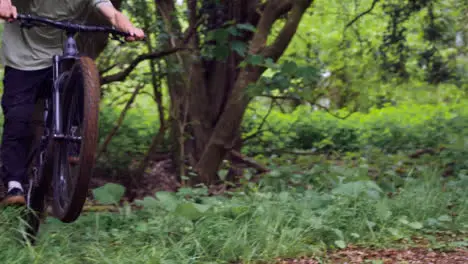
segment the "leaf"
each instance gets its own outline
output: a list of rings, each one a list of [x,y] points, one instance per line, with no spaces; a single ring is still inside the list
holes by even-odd
[[[242,24],[238,24],[235,26],[239,29],[245,30],[247,31],[256,32],[256,27],[251,24],[245,23],[240,23]]]
[[[426,221],[426,224],[429,226],[435,226],[439,225],[439,221],[436,219],[432,218],[428,218]]]
[[[155,209],[159,208],[160,202],[154,198],[149,196],[147,197],[146,197],[142,200],[137,200],[136,199],[135,204],[142,206],[146,209]]]
[[[160,202],[166,210],[171,211],[175,211],[179,202],[176,197],[174,193],[163,191],[161,191],[156,193],[156,197],[158,198]]]
[[[198,210],[203,213],[207,212],[212,206],[208,204],[202,204],[194,203],[194,205],[197,209]]]
[[[125,188],[121,185],[113,183],[108,183],[106,184],[93,190],[93,193],[94,197],[99,203],[108,205],[109,204],[118,204],[125,192]]]
[[[408,221],[406,216],[403,216],[397,220],[402,223],[407,225],[408,223],[409,225],[409,221]]]
[[[385,220],[387,220],[392,214],[392,213],[389,208],[387,204],[388,203],[380,202],[382,203],[378,203],[376,207],[376,212],[379,217]]]
[[[452,247],[464,248],[468,247],[468,241],[453,241],[455,242],[451,242],[448,244]]]
[[[231,42],[231,49],[241,56],[244,57],[246,53],[247,48],[247,44],[245,42],[239,41],[235,41]]]
[[[404,237],[399,231],[400,230],[398,230],[394,228],[387,228],[387,229],[389,232],[394,238],[395,239],[397,240],[400,239]]]
[[[334,240],[335,245],[342,249],[345,249],[346,247],[347,246],[345,241],[341,240],[336,240],[335,242]]]
[[[253,176],[253,175],[250,170],[246,170],[244,173],[244,178],[248,181],[250,181]]]
[[[240,36],[241,34],[237,28],[232,26],[230,27],[228,27],[227,30],[228,31],[230,35],[235,36]]]
[[[230,32],[226,29],[215,29],[217,30],[210,31],[207,35],[207,40],[214,40],[218,43],[216,44],[221,44],[226,42],[228,40]]]
[[[298,68],[296,63],[291,61],[288,61],[283,64],[281,69],[283,73],[291,75],[292,74],[296,73],[296,72]]]
[[[269,172],[268,175],[269,176],[273,178],[278,178],[282,176],[281,172],[278,170],[273,170]]]
[[[319,71],[318,73],[317,69],[311,66],[301,66],[303,67],[298,67],[295,73],[295,75],[300,77],[303,79],[304,83],[313,83],[317,82],[320,78]]]
[[[177,206],[176,211],[175,209],[175,214],[186,218],[190,220],[196,220],[202,217],[206,211],[210,209],[212,207],[209,205],[197,204],[189,202],[183,202]]]
[[[366,222],[368,227],[370,228],[368,229],[373,229],[376,225],[376,223],[368,220]]]
[[[264,57],[261,55],[251,55],[247,60],[247,62],[254,66],[261,65],[264,60]]]
[[[221,169],[218,173],[220,180],[225,181],[226,179],[227,173],[228,175],[228,170],[224,169],[222,171]]]
[[[243,214],[249,210],[249,207],[247,206],[242,205],[239,205],[231,207],[231,210],[230,210],[235,217],[237,217]]]
[[[337,236],[340,240],[343,240],[344,239],[344,235],[342,231],[338,229],[333,228],[332,230]]]
[[[450,222],[452,221],[452,217],[451,217],[448,215],[443,215],[439,217],[438,220],[442,222]]]
[[[288,201],[290,196],[289,193],[289,192],[284,191],[280,193],[279,196],[280,201],[284,202]]]
[[[341,195],[346,196],[357,197],[363,193],[366,193],[370,198],[374,198],[376,197],[370,196],[369,195],[369,191],[374,191],[374,193],[381,193],[382,191],[378,185],[374,182],[370,181],[356,181],[338,185],[335,189],[332,190],[332,193],[336,195]]]
[[[423,224],[422,224],[419,222],[412,222],[408,224],[408,226],[414,229],[421,229],[423,228]]]
[[[148,223],[142,222],[141,222],[137,224],[135,228],[136,231],[143,232],[147,232],[149,228],[148,225]]]
[[[216,59],[221,60],[225,59],[229,56],[230,52],[229,48],[227,46],[223,45],[216,45],[213,50],[213,54]]]

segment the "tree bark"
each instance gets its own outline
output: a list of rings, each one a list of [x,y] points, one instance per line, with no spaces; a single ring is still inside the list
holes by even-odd
[[[221,163],[227,152],[233,148],[236,142],[235,139],[240,127],[245,110],[248,103],[248,99],[245,94],[245,89],[249,84],[257,81],[265,69],[261,67],[248,66],[241,71],[236,79],[233,89],[222,111],[219,119],[214,127],[213,132],[208,143],[205,147],[202,155],[196,166],[196,170],[203,182],[212,183]],[[257,25],[257,31],[253,37],[249,47],[249,53],[253,55],[261,55],[266,58],[270,58],[277,61],[289,44],[296,31],[300,21],[303,15],[312,2],[311,0],[302,0],[291,1],[280,0],[276,1],[268,1],[262,15]],[[277,37],[270,46],[266,46],[268,36],[274,23],[287,9],[290,9],[288,19]]]
[[[216,182],[218,169],[223,160],[230,157],[228,153],[234,149],[238,154],[242,145],[240,138],[240,125],[249,100],[244,93],[248,84],[257,81],[265,69],[257,66],[249,66],[243,69],[238,67],[243,58],[232,51],[225,61],[205,60],[200,55],[199,38],[196,34],[189,42],[190,52],[182,51],[165,59],[169,69],[178,67],[182,71],[170,71],[167,78],[171,99],[171,111],[174,121],[172,125],[174,143],[178,142],[174,157],[180,173],[186,176],[185,165],[186,161],[198,175],[191,182],[209,185]],[[221,10],[215,11],[204,10],[202,14],[197,13],[196,1],[190,0],[188,4],[189,9],[188,22],[193,26],[201,15],[208,16],[208,28],[214,20],[217,28],[225,22],[233,20],[237,23],[249,23],[257,26],[256,33],[249,33],[232,39],[244,41],[249,45],[249,55],[259,55],[278,60],[290,42],[304,13],[311,4],[313,0],[270,0],[266,2],[246,0],[220,1]],[[166,31],[173,36],[181,36],[180,24],[175,16],[176,9],[172,0],[156,0],[158,11],[164,19]],[[267,46],[267,40],[274,23],[285,14],[289,14],[287,20],[279,35],[270,46]],[[173,37],[166,44],[168,48],[179,46],[181,40]]]
[[[185,167],[185,147],[184,140],[186,117],[187,108],[186,97],[187,83],[184,74],[188,72],[188,63],[182,57],[187,55],[172,54],[163,58],[167,69],[166,80],[169,88],[170,104],[169,114],[171,122],[170,125],[170,136],[173,143],[172,156],[174,168],[181,181],[181,176],[186,176]],[[169,49],[179,47],[183,41],[180,36],[182,35],[182,28],[176,13],[176,9],[173,0],[155,0],[156,4],[156,11],[159,17],[161,17],[164,23],[164,28],[159,29],[171,36],[162,44],[162,49]]]

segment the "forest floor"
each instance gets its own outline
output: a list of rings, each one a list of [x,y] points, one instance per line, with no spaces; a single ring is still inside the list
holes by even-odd
[[[141,180],[139,187],[126,192],[124,199],[120,197],[112,204],[101,204],[98,199],[86,204],[81,217],[73,224],[64,224],[50,216],[42,226],[38,243],[33,247],[21,245],[17,218],[14,212],[0,210],[0,247],[9,249],[0,252],[0,263],[10,264],[37,263],[63,264],[126,263],[163,264],[225,264],[338,263],[369,263],[376,264],[399,263],[403,264],[416,263],[459,264],[468,262],[468,195],[466,191],[468,178],[462,175],[448,179],[441,178],[439,172],[424,166],[421,173],[424,177],[408,179],[393,196],[381,195],[375,182],[362,180],[357,169],[346,168],[350,182],[336,184],[322,191],[300,188],[315,180],[317,186],[324,184],[333,176],[333,171],[325,170],[323,180],[317,171],[300,179],[303,183],[291,186],[285,179],[298,176],[289,171],[273,173],[264,177],[259,184],[240,186],[235,192],[222,190],[222,186],[214,188],[181,188],[176,192],[171,192],[180,187],[173,184],[175,176],[166,169],[170,165],[167,161],[154,164]],[[119,183],[98,177],[93,180],[92,189],[105,186],[110,182]],[[115,190],[100,188],[101,192],[108,192],[111,197]]]
[[[259,261],[263,263],[288,264],[290,263],[307,264],[332,263],[347,264],[361,263],[384,264],[396,263],[407,264],[431,263],[438,264],[463,264],[468,263],[468,247],[466,246],[455,248],[436,250],[432,249],[424,239],[419,240],[415,239],[420,243],[416,247],[390,248],[377,248],[348,245],[345,249],[337,250],[329,252],[319,257],[312,258],[308,257],[290,258],[277,258],[271,262],[267,262]],[[146,196],[151,195],[155,190],[160,191],[174,191],[181,187],[175,183],[175,176],[169,169],[171,161],[167,160],[156,163],[151,165],[151,170],[144,174],[139,186],[126,191],[127,198],[138,199],[142,199]],[[439,239],[447,243],[458,240],[466,240],[466,237],[444,237],[440,236]],[[96,187],[102,186],[107,182],[103,179],[98,179],[94,181]],[[210,193],[217,193],[223,192],[223,186],[219,186],[210,190]]]
[[[331,254],[324,260],[320,260],[307,258],[291,259],[280,259],[274,264],[288,264],[292,263],[303,264],[317,264],[322,263],[325,261],[329,263],[344,264],[372,263],[373,264],[394,264],[398,263],[413,264],[463,264],[468,263],[468,249],[457,249],[447,252],[443,252],[431,251],[425,248],[415,248],[403,250],[399,249],[385,249],[375,250],[367,248],[357,248],[349,247],[347,249],[335,252]]]
[[[147,170],[139,179],[135,179],[133,182],[125,179],[128,179],[132,176],[128,175],[122,176],[122,173],[119,173],[119,178],[109,179],[107,171],[97,169],[90,183],[90,189],[94,189],[102,186],[110,182],[122,185],[126,190],[125,195],[125,200],[130,201],[137,199],[141,199],[147,196],[153,195],[157,191],[176,191],[180,186],[180,185],[175,174],[172,170],[172,162],[170,159],[160,160],[156,162],[150,162]]]

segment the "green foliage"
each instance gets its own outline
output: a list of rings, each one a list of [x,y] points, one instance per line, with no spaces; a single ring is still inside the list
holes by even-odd
[[[123,186],[116,184],[112,183],[108,183],[103,186],[93,190],[93,194],[96,201],[102,204],[119,204],[119,203],[125,192],[125,188]]]
[[[407,151],[422,148],[446,146],[454,150],[461,151],[456,145],[464,144],[468,123],[468,114],[466,110],[466,101],[458,104],[444,105],[424,105],[402,104],[395,106],[388,106],[384,108],[373,108],[367,113],[356,113],[345,119],[340,119],[322,111],[315,111],[308,106],[299,107],[291,113],[283,113],[274,109],[267,118],[261,133],[249,140],[245,147],[245,152],[250,154],[263,153],[272,153],[276,150],[280,151],[298,149],[319,151],[338,151],[342,152],[362,150],[370,148],[377,148],[389,153],[395,153],[399,151]],[[269,110],[250,109],[247,113],[243,128],[246,137],[254,135]],[[345,115],[346,111],[341,111],[340,115]]]
[[[254,26],[249,24],[234,24],[229,22],[223,27],[218,28],[212,30],[208,32],[205,39],[206,43],[203,48],[203,57],[209,59],[224,60],[230,55],[231,51],[233,51],[242,57],[246,56],[248,46],[245,42],[235,39],[240,36],[241,36],[247,32],[253,32],[256,30]]]
[[[241,66],[250,65],[259,65],[269,69],[255,84],[251,84],[248,91],[249,95],[252,96],[264,95],[275,96],[279,95],[284,96],[286,95],[295,98],[302,98],[306,100],[312,100],[316,95],[315,90],[320,79],[320,73],[314,65],[304,64],[299,64],[291,60],[286,60],[281,63],[274,63],[272,59],[257,55],[248,57]]]
[[[295,257],[305,255],[318,257],[326,257],[327,250],[344,248],[349,244],[361,246],[371,245],[378,248],[389,246],[405,247],[420,243],[412,238],[424,237],[429,242],[428,247],[436,249],[463,247],[467,240],[462,238],[468,230],[468,197],[466,192],[468,178],[464,175],[448,180],[440,179],[431,168],[425,167],[425,179],[410,178],[390,197],[374,182],[343,175],[342,181],[331,185],[331,189],[299,188],[290,187],[282,190],[271,189],[271,185],[245,186],[245,191],[229,192],[229,198],[224,196],[209,196],[206,188],[182,188],[176,193],[159,192],[138,202],[143,208],[135,211],[128,205],[120,208],[118,213],[84,213],[74,224],[63,224],[51,218],[47,219],[40,236],[38,245],[34,247],[24,247],[13,241],[19,237],[17,232],[18,220],[14,212],[4,210],[0,214],[0,247],[9,249],[0,251],[1,260],[19,263],[44,262],[53,263],[148,263],[256,263],[260,261],[270,261],[277,257]],[[451,239],[441,237],[443,233],[448,234]],[[291,173],[284,173],[284,177],[292,177]],[[277,177],[279,173],[272,173],[270,177]]]
[[[374,1],[370,0],[351,1],[317,0],[314,4],[314,11],[306,15],[286,53],[282,60],[292,60],[299,64],[307,64],[330,74],[323,77],[316,89],[332,98],[332,107],[355,106],[364,110],[377,103],[376,97],[384,96],[388,99],[397,101],[410,99],[419,100],[424,92],[432,93],[434,88],[445,85],[453,85],[457,87],[457,93],[464,93],[466,89],[467,64],[466,55],[467,31],[466,26],[468,5],[463,1],[456,0],[444,1],[378,1],[370,13],[362,16],[350,26],[345,28],[351,20],[369,9]],[[443,101],[444,99],[431,93],[431,100]]]
[[[157,129],[157,116],[154,116],[154,111],[150,112],[146,107],[138,107],[128,112],[121,126],[109,145],[106,152],[99,161],[98,165],[104,168],[121,169],[127,168],[132,161],[140,159],[146,152],[148,147],[151,143],[152,137]],[[121,109],[116,107],[103,107],[100,114],[100,125],[99,142],[102,144],[108,134],[115,126],[120,114]]]

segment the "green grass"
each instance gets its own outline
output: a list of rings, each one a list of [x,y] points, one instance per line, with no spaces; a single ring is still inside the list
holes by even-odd
[[[207,263],[220,263],[269,261],[277,257],[296,257],[300,255],[324,256],[327,250],[339,248],[349,244],[380,247],[393,246],[411,246],[411,238],[416,235],[432,240],[436,231],[442,231],[463,236],[468,229],[468,177],[461,175],[453,180],[442,180],[428,169],[425,178],[415,179],[409,178],[390,199],[373,181],[352,181],[335,185],[332,189],[314,190],[303,190],[296,188],[288,188],[281,191],[269,185],[245,187],[244,191],[233,193],[231,197],[207,197],[204,189],[182,189],[178,194],[158,193],[158,199],[148,197],[139,203],[145,205],[143,210],[133,211],[128,207],[121,208],[119,213],[85,213],[74,224],[63,224],[54,219],[48,219],[41,233],[38,245],[34,247],[22,246],[18,240],[20,236],[18,229],[19,223],[12,210],[2,211],[0,218],[0,258],[3,263]],[[431,247],[466,245],[467,241],[459,240],[450,243],[431,241]]]

